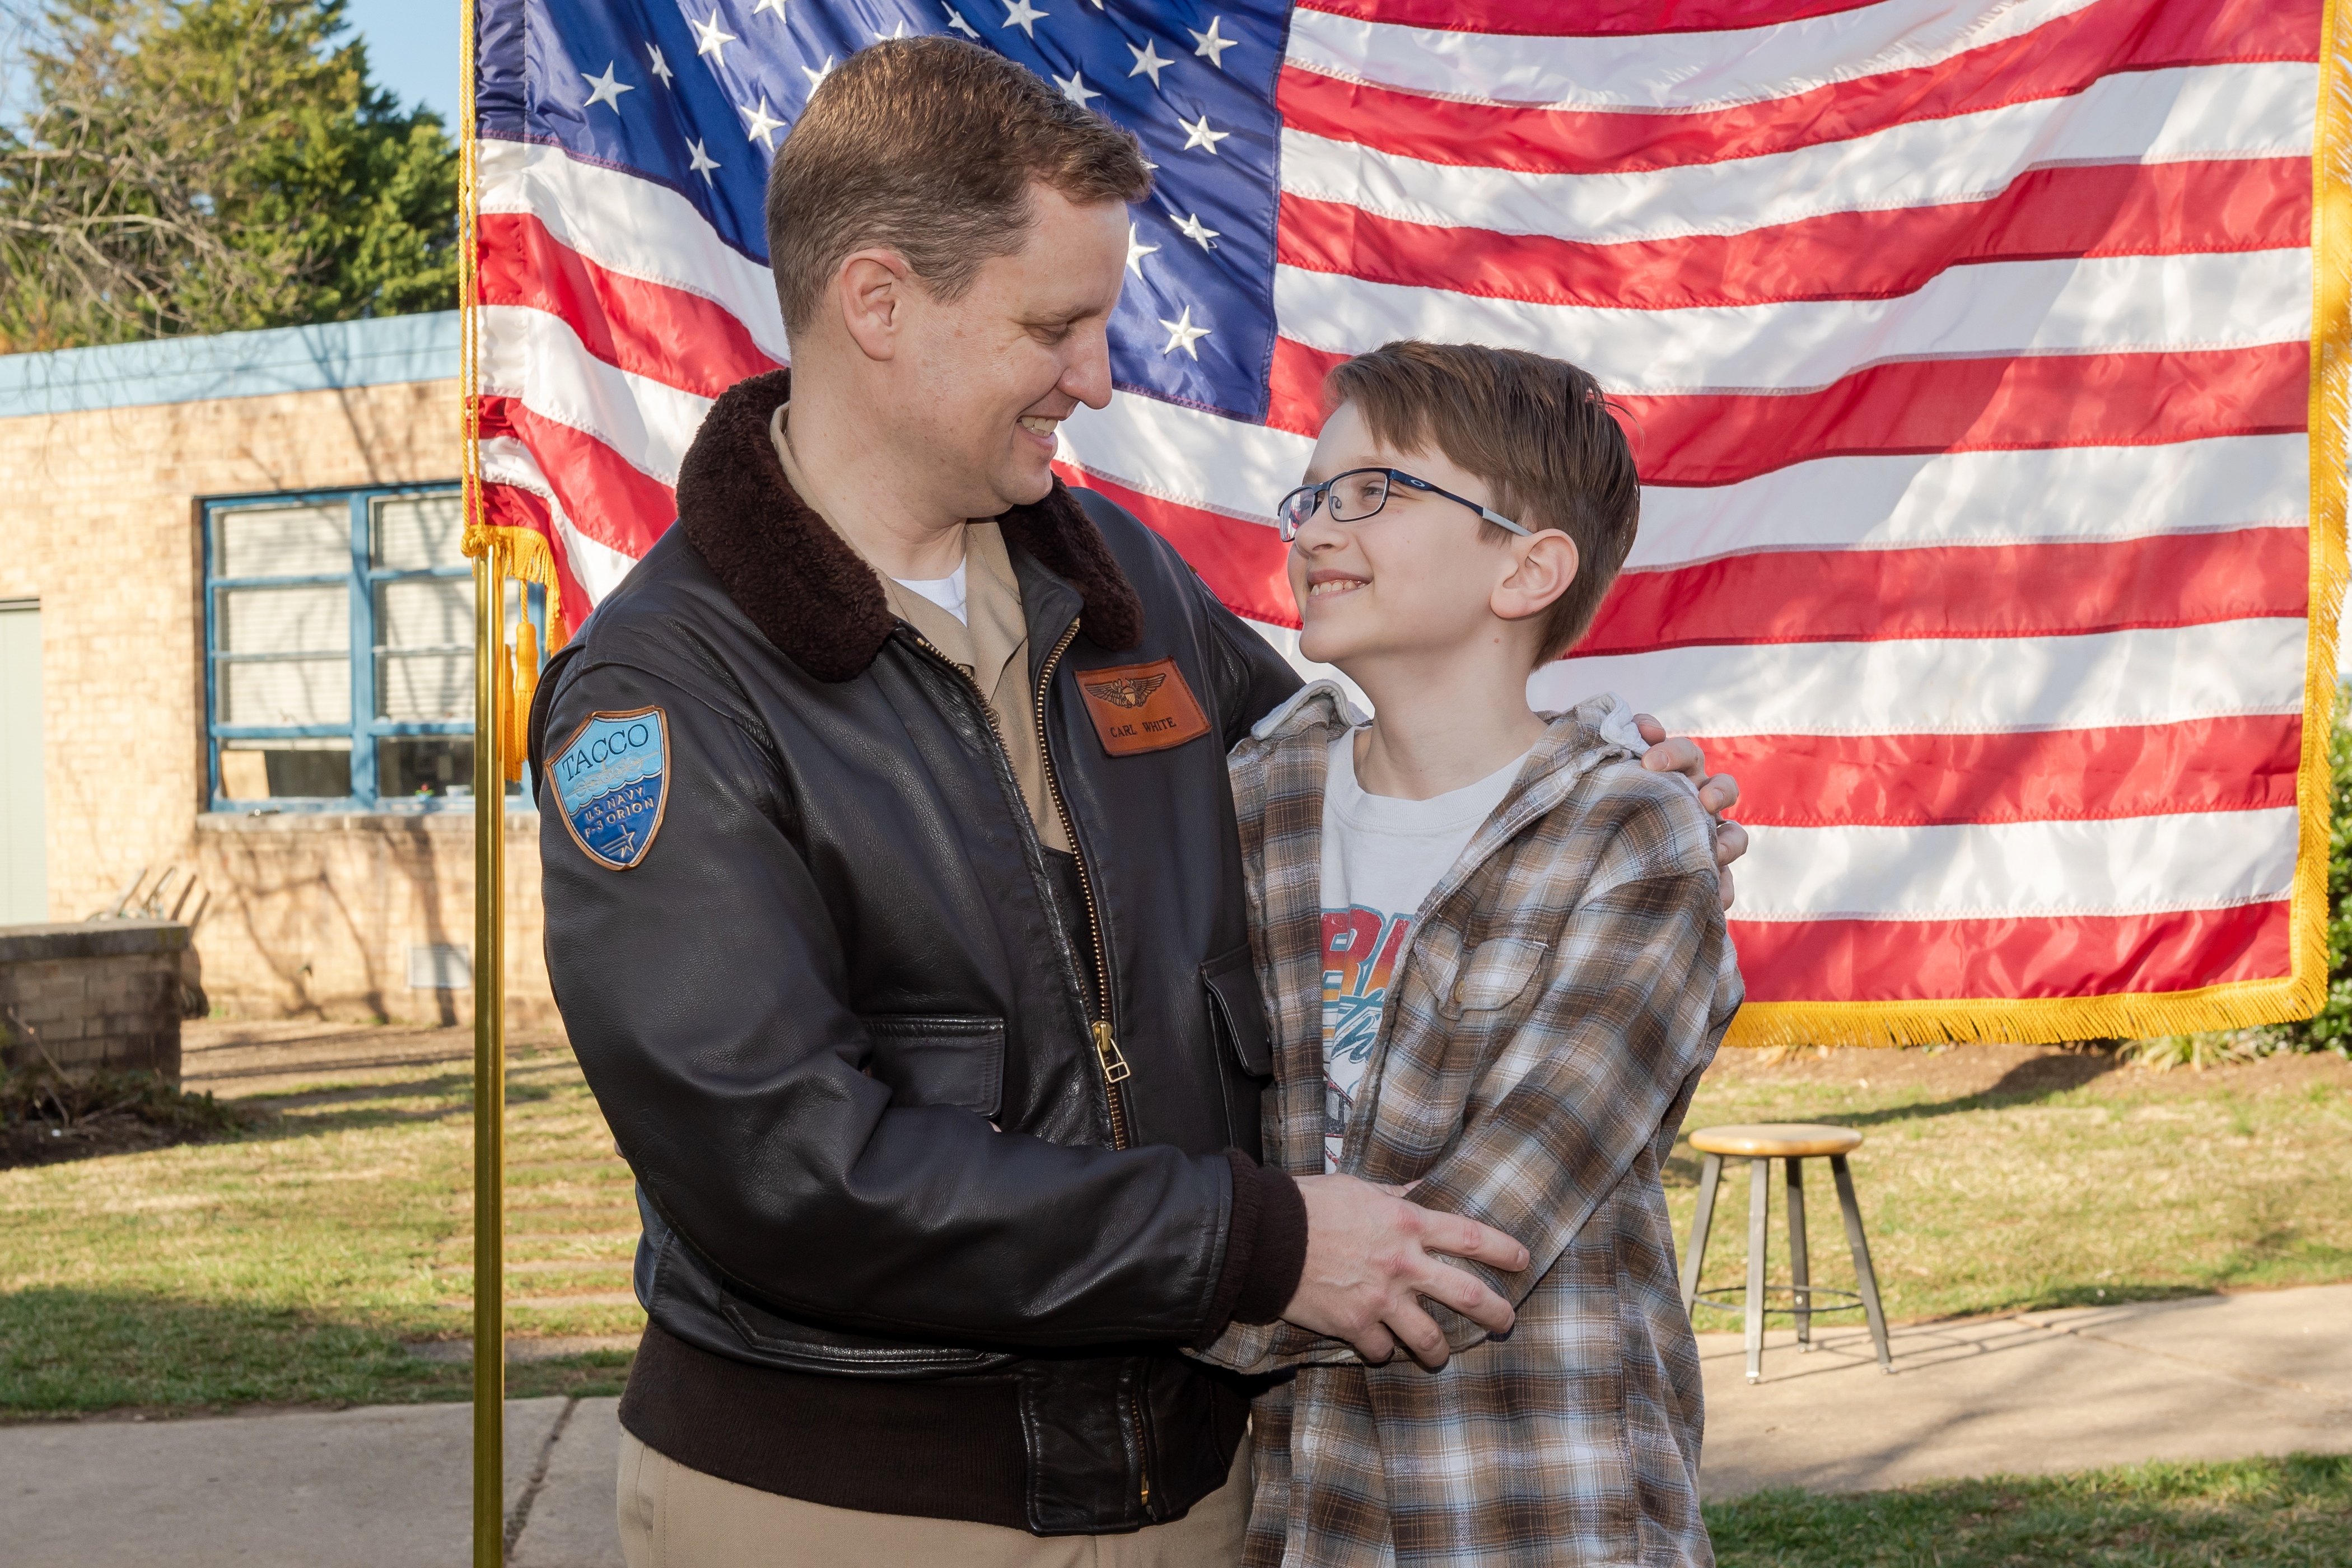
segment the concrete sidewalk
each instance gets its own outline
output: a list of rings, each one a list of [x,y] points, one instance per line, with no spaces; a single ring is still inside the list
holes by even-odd
[[[2226,1458],[2302,1450],[2352,1451],[2352,1285],[1920,1326],[1895,1333],[1895,1376],[1880,1374],[1861,1329],[1818,1333],[1819,1349],[1801,1356],[1786,1332],[1769,1337],[1763,1384],[1746,1385],[1738,1335],[1701,1336],[1710,1407],[1704,1484],[1713,1497],[1783,1484],[1839,1490],[1879,1489],[1932,1478],[2091,1468],[2152,1458]],[[100,1420],[0,1427],[0,1539],[10,1568],[457,1568],[468,1562],[469,1411],[458,1405],[152,1422]],[[539,1399],[509,1405],[507,1504],[514,1568],[620,1568],[613,1520],[616,1400]]]

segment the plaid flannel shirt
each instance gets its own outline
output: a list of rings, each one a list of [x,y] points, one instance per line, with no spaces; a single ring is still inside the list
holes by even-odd
[[[1375,1184],[1419,1183],[1414,1201],[1487,1223],[1526,1244],[1532,1262],[1517,1276],[1470,1266],[1517,1307],[1517,1327],[1501,1340],[1432,1303],[1456,1354],[1436,1373],[1402,1358],[1368,1367],[1349,1346],[1285,1323],[1232,1327],[1203,1356],[1250,1373],[1295,1368],[1254,1406],[1255,1501],[1244,1561],[1253,1568],[1349,1568],[1375,1564],[1713,1564],[1696,1489],[1704,1405],[1696,1343],[1682,1308],[1661,1173],[1696,1085],[1738,1005],[1742,989],[1719,904],[1711,823],[1683,778],[1644,771],[1624,704],[1607,697],[1553,718],[1510,792],[1422,907],[1391,987],[1339,1167]],[[1297,1176],[1324,1170],[1320,856],[1327,745],[1350,721],[1337,688],[1321,682],[1267,717],[1231,758],[1258,966],[1275,1041],[1276,1083],[1265,1104],[1266,1159]]]

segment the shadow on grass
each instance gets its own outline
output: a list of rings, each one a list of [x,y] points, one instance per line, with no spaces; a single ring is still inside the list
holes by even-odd
[[[299,1309],[193,1302],[133,1292],[34,1288],[0,1296],[0,1422],[135,1407],[197,1413],[256,1405],[349,1405],[464,1399],[471,1393],[469,1365],[419,1360],[403,1342],[446,1325],[447,1314],[383,1314],[380,1321]],[[508,1397],[617,1394],[632,1358],[629,1352],[589,1352],[577,1355],[509,1365]]]
[[[2352,1519],[2352,1458],[2298,1454],[2284,1458],[2205,1464],[2160,1463],[2041,1478],[1998,1477],[1848,1496],[1822,1496],[1786,1488],[1706,1506],[1706,1520],[1722,1568],[2009,1568],[2011,1564],[2094,1563],[2142,1568],[2281,1568],[2342,1563],[2347,1517]]]

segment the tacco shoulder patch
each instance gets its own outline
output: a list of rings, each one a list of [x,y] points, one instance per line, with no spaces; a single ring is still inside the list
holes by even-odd
[[[617,872],[642,863],[661,825],[667,793],[667,721],[661,708],[650,707],[628,712],[595,712],[546,763],[569,833],[590,859]]]

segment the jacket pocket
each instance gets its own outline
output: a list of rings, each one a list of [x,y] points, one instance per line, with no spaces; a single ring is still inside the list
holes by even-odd
[[[1463,962],[1450,996],[1449,1010],[1456,1015],[1504,1008],[1517,999],[1542,965],[1549,950],[1549,942],[1531,939],[1503,937],[1482,942]]]
[[[1269,1078],[1273,1071],[1268,1027],[1250,948],[1245,945],[1203,964],[1200,970],[1213,1028],[1223,1037],[1243,1070],[1253,1077]]]
[[[1004,1021],[997,1018],[958,1016],[877,1016],[859,1019],[873,1044],[870,1074],[890,1089],[898,1103],[912,1106],[945,1106],[970,1110],[993,1120],[1001,1109],[1006,1044]]]

